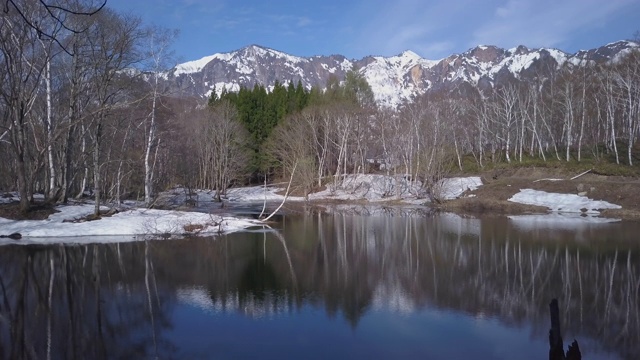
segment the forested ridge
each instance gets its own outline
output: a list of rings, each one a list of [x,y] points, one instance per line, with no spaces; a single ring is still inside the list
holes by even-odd
[[[93,196],[96,200],[96,214],[102,201],[117,204],[125,199],[138,198],[151,207],[158,192],[176,185],[217,190],[219,200],[229,186],[292,178],[294,188],[303,195],[346,174],[377,172],[419,180],[428,188],[451,171],[481,170],[499,163],[522,164],[532,160],[544,163],[605,163],[618,165],[626,175],[637,173],[640,125],[640,51],[632,50],[610,62],[565,63],[561,68],[542,71],[531,80],[514,78],[486,87],[464,84],[452,89],[428,92],[397,109],[377,108],[369,85],[358,69],[351,69],[344,79],[331,78],[324,89],[308,89],[288,79],[235,92],[213,91],[209,99],[188,98],[167,90],[161,79],[175,61],[169,49],[176,32],[143,25],[139,18],[99,7],[103,2],[69,1],[65,8],[48,9],[43,2],[16,2],[0,15],[0,190],[21,192],[21,210],[26,213],[34,202],[33,194],[43,192],[48,203],[63,203],[74,197]]]

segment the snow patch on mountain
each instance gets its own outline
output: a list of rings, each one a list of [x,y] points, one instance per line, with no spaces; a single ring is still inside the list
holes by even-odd
[[[174,75],[177,76],[183,74],[189,74],[199,72],[210,62],[215,59],[227,60],[229,59],[223,55],[227,54],[215,54],[210,56],[206,56],[198,60],[191,61],[179,64],[175,67]]]
[[[352,69],[353,67],[353,62],[350,61],[346,59],[344,59],[340,64],[340,68],[344,71],[348,71]]]
[[[273,57],[282,59],[286,61],[291,65],[295,64],[308,62],[308,59],[301,57],[294,56],[289,54],[268,48],[263,47],[256,45],[252,45],[246,48],[246,49],[254,54],[254,62],[256,58],[262,58],[271,56]]]
[[[545,49],[550,55],[557,63],[558,67],[561,67],[567,61],[568,57],[568,55],[562,51],[555,49],[554,49],[548,48],[550,49]]]
[[[398,55],[386,58],[384,57],[373,57],[374,61],[367,65],[361,70],[372,89],[376,103],[385,107],[396,108],[405,101],[410,99],[417,94],[423,93],[426,88],[423,83],[420,75],[424,69],[428,69],[436,65],[440,61],[433,61],[424,59],[412,51],[406,51]]]
[[[512,73],[516,75],[520,74],[521,71],[527,69],[532,65],[534,61],[540,58],[540,52],[532,52],[532,53],[517,55],[512,56],[505,65],[510,71]]]
[[[375,101],[382,107],[395,108],[432,89],[452,89],[463,83],[468,83],[476,87],[482,79],[482,86],[495,86],[509,73],[516,78],[527,78],[559,69],[568,63],[577,67],[603,61],[616,62],[640,45],[627,41],[618,41],[598,48],[569,54],[553,48],[530,49],[522,45],[508,50],[489,45],[480,45],[461,54],[454,54],[442,60],[428,60],[409,50],[392,57],[375,56],[357,60],[350,60],[341,55],[300,57],[256,45],[251,45],[236,51],[208,56],[178,65],[171,72],[163,73],[163,79],[174,82],[176,88],[190,95],[209,96],[215,86],[216,92],[237,91],[243,86],[251,87],[256,83],[271,89],[276,80],[284,84],[301,81],[306,90],[315,87],[324,88],[331,75],[340,79],[357,64],[359,69],[371,86]],[[527,71],[533,67],[536,71]]]

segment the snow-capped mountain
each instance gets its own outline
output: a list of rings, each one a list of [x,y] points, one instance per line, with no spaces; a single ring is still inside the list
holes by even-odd
[[[532,49],[522,46],[509,49],[480,45],[461,54],[454,54],[441,60],[426,60],[410,50],[395,56],[387,57],[371,56],[358,60],[350,60],[341,55],[299,57],[256,45],[251,45],[236,51],[211,55],[201,59],[180,64],[165,75],[169,87],[193,96],[209,96],[212,90],[238,91],[241,86],[252,88],[256,83],[271,88],[276,80],[284,83],[301,81],[305,87],[324,87],[332,75],[342,80],[349,69],[356,69],[364,75],[371,86],[377,103],[382,106],[394,108],[417,95],[433,90],[452,89],[464,83],[481,87],[490,87],[508,79],[526,79],[553,71],[566,64],[581,65],[590,62],[615,61],[639,45],[629,41],[619,41],[594,49],[580,51],[574,54],[569,54],[557,49],[546,48]]]

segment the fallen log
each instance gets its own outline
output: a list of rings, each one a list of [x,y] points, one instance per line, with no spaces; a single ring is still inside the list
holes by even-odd
[[[570,180],[574,180],[592,171],[592,169],[590,169],[586,171],[571,178],[570,179]]]

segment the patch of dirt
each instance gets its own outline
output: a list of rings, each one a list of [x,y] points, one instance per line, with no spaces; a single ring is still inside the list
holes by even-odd
[[[91,221],[99,220],[105,217],[110,217],[118,213],[119,212],[116,208],[112,208],[108,210],[101,210],[98,215],[94,214],[90,214],[83,217],[72,219],[65,219],[61,222],[65,223],[69,222],[70,223],[79,223]]]
[[[20,207],[18,202],[11,202],[13,203],[0,204],[0,217],[9,219],[14,220],[43,220],[48,218],[50,214],[56,213],[58,211],[54,209],[54,205],[50,204],[40,203],[33,204],[30,209],[26,214],[20,211]]]
[[[448,211],[465,214],[482,214],[486,213],[491,214],[503,214],[508,215],[542,213],[546,213],[548,209],[545,207],[530,205],[516,203],[503,200],[498,200],[490,198],[485,199],[477,197],[471,198],[462,198],[448,201],[440,205],[439,208]]]
[[[640,219],[640,179],[635,177],[621,177],[605,176],[588,173],[573,180],[569,179],[579,174],[569,174],[559,169],[533,168],[521,168],[487,172],[480,175],[484,185],[471,193],[476,197],[458,199],[445,202],[439,207],[448,210],[461,212],[478,213],[488,212],[495,213],[519,214],[530,213],[546,213],[548,208],[511,203],[507,200],[522,189],[531,189],[549,192],[575,194],[586,196],[591,199],[605,201],[622,206],[621,210],[609,210],[601,212],[603,216],[628,219]],[[562,179],[556,181],[551,179]]]

